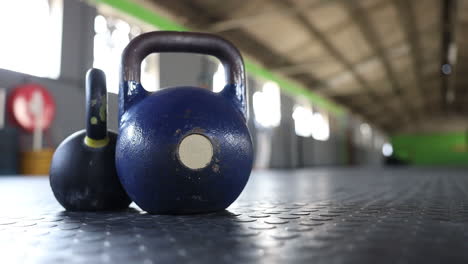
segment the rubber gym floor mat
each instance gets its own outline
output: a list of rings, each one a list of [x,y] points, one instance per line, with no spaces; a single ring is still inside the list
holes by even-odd
[[[0,177],[0,263],[253,263],[468,263],[468,171],[458,169],[402,168],[398,169],[328,169],[281,171],[260,171],[254,172],[243,194],[227,211],[209,214],[181,216],[145,214],[133,204],[129,210],[122,212],[88,213],[66,212],[55,200],[50,190],[47,178]]]

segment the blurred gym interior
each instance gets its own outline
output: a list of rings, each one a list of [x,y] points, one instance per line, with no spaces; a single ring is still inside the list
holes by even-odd
[[[223,0],[2,0],[0,4],[0,217],[0,263],[383,263],[468,263],[468,38],[468,0]],[[242,54],[246,71],[248,117],[247,125],[253,145],[253,168],[246,186],[237,200],[225,210],[196,214],[149,214],[134,202],[124,211],[76,211],[64,209],[54,196],[49,183],[49,169],[54,152],[66,137],[86,127],[86,72],[91,68],[101,69],[106,74],[109,131],[119,131],[118,121],[120,68],[124,48],[137,36],[150,31],[185,31],[211,33],[230,41]],[[227,70],[216,57],[201,54],[168,52],[150,54],[141,65],[141,84],[151,93],[175,86],[196,86],[218,93],[225,87]],[[234,137],[230,142],[234,147],[241,139]]]

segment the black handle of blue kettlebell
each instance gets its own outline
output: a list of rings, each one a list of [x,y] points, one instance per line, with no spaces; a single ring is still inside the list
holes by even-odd
[[[97,141],[99,140],[103,140],[107,138],[107,94],[105,73],[101,70],[93,68],[89,70],[86,75],[86,138]]]
[[[156,31],[142,34],[133,39],[124,50],[122,55],[121,80],[123,82],[133,81],[139,83],[141,74],[140,70],[143,59],[147,56],[152,53],[177,52],[196,53],[214,56],[220,60],[224,67],[226,76],[226,82],[230,91],[223,91],[235,97],[237,106],[239,107],[245,118],[247,118],[247,102],[244,64],[242,57],[236,47],[226,40],[218,36],[204,33],[163,31]]]

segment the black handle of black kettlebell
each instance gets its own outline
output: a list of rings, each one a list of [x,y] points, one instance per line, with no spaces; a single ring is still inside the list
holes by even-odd
[[[105,73],[99,69],[91,68],[86,75],[86,138],[96,141],[107,139],[107,94]]]
[[[244,64],[242,57],[236,47],[226,40],[218,36],[204,33],[164,31],[156,31],[142,34],[133,39],[124,50],[122,55],[121,78],[122,82],[133,81],[140,83],[141,74],[140,69],[142,60],[151,53],[177,52],[196,53],[214,56],[220,60],[224,67],[226,76],[226,81],[232,90],[226,91],[236,98],[236,104],[247,118],[247,102]]]

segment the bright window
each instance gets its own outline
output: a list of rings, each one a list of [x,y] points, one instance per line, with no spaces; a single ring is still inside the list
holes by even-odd
[[[293,117],[295,125],[295,131],[296,135],[304,137],[311,137],[313,133],[314,128],[313,125],[313,114],[311,109],[307,107],[300,106],[296,106],[294,109],[292,117]]]
[[[272,82],[268,82],[263,85],[262,91],[258,91],[253,94],[253,109],[254,111],[256,124],[260,126],[265,128],[276,127],[280,124],[281,118],[280,88],[276,83]]]
[[[317,140],[324,141],[328,140],[330,135],[330,131],[328,119],[324,115],[319,112],[313,112],[311,107],[306,107],[299,105],[294,108],[292,116],[295,122],[295,131],[296,135],[304,137],[312,137]]]
[[[0,34],[2,38],[0,42],[0,68],[1,68],[41,77],[58,78],[60,74],[62,29],[62,18],[63,8],[61,0],[4,0],[0,2]]]
[[[108,92],[114,93],[118,93],[119,83],[119,74],[122,50],[126,47],[130,40],[142,33],[142,30],[137,26],[132,26],[124,20],[118,18],[106,17],[102,15],[98,15],[95,19],[94,56],[93,66],[102,70],[106,73],[107,86]],[[141,67],[141,81],[144,88],[149,91],[156,91],[159,87],[159,61],[156,54],[152,54],[143,60]]]
[[[322,114],[316,111],[313,115],[313,123],[314,129],[312,135],[313,138],[317,140],[324,141],[328,140],[330,135],[330,131],[328,118]]]
[[[213,76],[213,90],[214,92],[218,92],[222,91],[226,83],[225,78],[225,71],[223,65],[220,63],[219,62],[217,70]]]
[[[372,132],[370,126],[366,123],[362,123],[360,126],[360,132],[362,136],[365,140],[370,140],[372,135]]]
[[[360,139],[361,144],[364,146],[372,146],[372,130],[369,124],[365,123],[361,123],[359,127]]]

